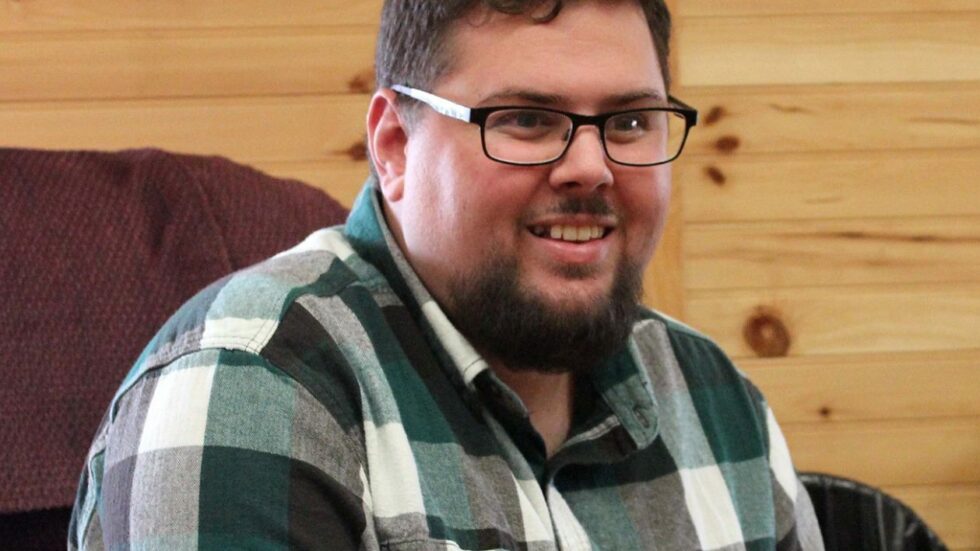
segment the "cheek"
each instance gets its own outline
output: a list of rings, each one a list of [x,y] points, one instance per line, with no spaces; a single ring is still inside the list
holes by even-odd
[[[664,170],[656,170],[652,177],[648,176],[644,182],[635,182],[642,192],[634,194],[628,201],[633,219],[632,225],[634,232],[630,247],[634,254],[642,256],[651,255],[664,230],[668,215],[671,196],[670,174],[669,166]]]

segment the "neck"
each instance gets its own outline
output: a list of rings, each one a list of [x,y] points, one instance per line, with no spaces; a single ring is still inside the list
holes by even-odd
[[[570,430],[574,403],[575,377],[570,373],[548,373],[512,370],[495,362],[491,362],[491,367],[496,375],[519,396],[529,411],[531,424],[544,440],[547,457],[551,457],[566,439]]]

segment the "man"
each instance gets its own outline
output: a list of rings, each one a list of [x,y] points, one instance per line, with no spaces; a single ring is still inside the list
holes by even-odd
[[[710,341],[692,330],[637,305],[641,277],[663,228],[670,187],[670,169],[696,113],[667,95],[669,16],[660,1],[497,2],[398,0],[385,3],[378,49],[378,85],[367,115],[369,146],[375,171],[344,227],[319,231],[295,249],[216,284],[186,305],[153,341],[119,391],[90,454],[72,524],[71,544],[89,548],[198,548],[283,547],[341,549],[822,549],[811,507],[791,465],[781,434],[762,398]]]

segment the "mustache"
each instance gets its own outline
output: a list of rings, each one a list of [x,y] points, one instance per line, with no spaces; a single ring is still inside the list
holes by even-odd
[[[564,198],[555,206],[547,210],[547,214],[555,214],[570,215],[583,214],[603,216],[616,215],[615,211],[604,197],[596,195],[588,197],[568,197]]]

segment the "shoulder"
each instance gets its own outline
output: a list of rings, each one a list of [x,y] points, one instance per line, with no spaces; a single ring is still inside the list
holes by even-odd
[[[676,360],[680,368],[686,371],[694,370],[704,373],[728,373],[744,379],[744,376],[734,365],[730,359],[713,339],[693,328],[669,316],[657,311],[644,308],[634,330],[633,337],[637,342],[660,347],[662,353],[668,353]]]
[[[678,392],[691,402],[698,414],[701,423],[714,426],[721,432],[734,436],[740,433],[746,436],[753,435],[761,448],[768,437],[767,416],[768,407],[761,392],[732,361],[716,342],[706,335],[681,322],[653,310],[645,310],[633,333],[634,342],[640,357],[652,379],[667,387],[661,390],[676,397]]]
[[[658,311],[644,308],[641,324],[645,322],[660,327],[659,331],[666,336],[666,343],[687,378],[705,384],[722,381],[741,386],[753,401],[764,407],[764,399],[761,393],[744,372],[740,370],[724,350],[709,336],[686,324]]]
[[[358,302],[362,308],[384,289],[384,279],[368,264],[358,257],[339,227],[318,230],[298,245],[271,258],[220,279],[202,290],[184,304],[163,326],[144,349],[117,392],[117,398],[147,373],[160,369],[187,355],[208,351],[234,351],[268,357],[267,348],[282,332],[283,325],[304,315],[304,306],[316,301],[319,317],[329,317],[331,310],[343,310],[341,317],[349,317],[349,306],[336,298],[357,289],[363,290],[370,300]]]

